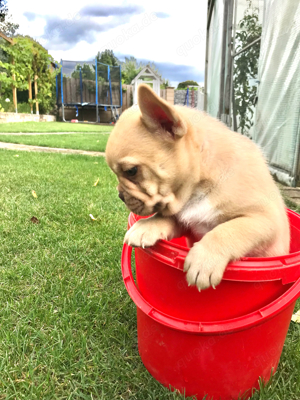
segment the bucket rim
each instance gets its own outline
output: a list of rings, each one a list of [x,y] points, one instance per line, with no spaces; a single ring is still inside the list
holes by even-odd
[[[281,280],[283,284],[295,282],[300,276],[300,251],[276,257],[244,257],[237,261],[229,263],[222,278],[224,280],[246,282],[259,282]],[[157,260],[174,268],[183,271],[184,261],[190,248],[164,240],[161,240],[152,247],[141,249],[153,257]],[[137,221],[139,217],[131,212],[128,218],[128,226],[130,227]],[[297,218],[300,225],[300,215],[292,210],[287,209],[287,214]]]
[[[196,333],[201,335],[220,334],[227,334],[244,330],[249,329],[266,321],[272,318],[281,312],[291,304],[296,301],[300,294],[300,278],[283,294],[275,300],[260,309],[245,315],[235,318],[226,320],[209,322],[194,321],[184,320],[164,313],[152,306],[141,294],[136,285],[132,274],[131,263],[132,248],[124,243],[122,252],[121,263],[123,280],[127,291],[129,295],[137,307],[148,316],[155,321],[168,327],[176,330],[188,333]]]

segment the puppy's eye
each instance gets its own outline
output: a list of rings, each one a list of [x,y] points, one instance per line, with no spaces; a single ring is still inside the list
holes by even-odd
[[[136,166],[132,168],[126,171],[125,171],[128,176],[131,177],[135,176],[138,170],[138,169]]]

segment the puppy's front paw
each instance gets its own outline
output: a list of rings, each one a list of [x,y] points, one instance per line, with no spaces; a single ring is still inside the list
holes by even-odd
[[[189,285],[196,285],[199,290],[205,289],[211,286],[215,288],[221,281],[225,270],[229,260],[228,258],[215,252],[208,251],[202,244],[198,242],[193,247],[189,252],[185,260],[184,269],[187,273],[186,278]]]
[[[145,220],[141,219],[134,224],[128,231],[125,236],[124,242],[133,247],[142,247],[144,248],[153,246],[158,240],[163,239],[167,239],[159,224],[154,223],[150,220],[145,219]]]

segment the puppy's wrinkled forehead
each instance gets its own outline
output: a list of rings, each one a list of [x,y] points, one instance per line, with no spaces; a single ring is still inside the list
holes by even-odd
[[[141,120],[141,115],[139,111],[128,113],[130,109],[124,112],[111,133],[106,148],[106,160],[111,169],[116,173],[121,169],[124,171],[136,166],[136,163],[142,163],[153,156],[157,148],[157,144],[155,140],[147,130]]]

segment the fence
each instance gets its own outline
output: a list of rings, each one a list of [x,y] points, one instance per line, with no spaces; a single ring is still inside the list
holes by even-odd
[[[123,96],[123,100],[122,111],[126,111],[125,110],[133,105],[133,85],[124,85],[123,83],[122,88]]]
[[[190,107],[195,108],[199,110],[203,110],[204,104],[204,94],[198,90],[189,90],[189,96],[187,100],[187,90],[175,90],[175,94],[174,103],[176,105],[187,105]]]
[[[129,108],[133,105],[133,92],[134,88],[133,85],[128,85],[122,84],[122,112]],[[165,100],[171,104],[175,104],[175,94],[174,88],[160,89],[160,96]],[[79,109],[78,113],[74,107],[69,108],[65,106],[65,117],[69,120],[74,119],[80,117],[82,120],[83,118]],[[75,82],[72,86],[72,81],[68,81],[65,88],[64,87],[64,92],[71,93],[75,101],[79,99],[78,95],[73,94],[77,91],[73,88],[79,83]],[[100,122],[107,123],[111,122],[112,118],[111,113],[103,109],[99,111]],[[93,110],[85,110],[85,117],[88,119],[92,119],[94,114]],[[90,100],[93,103],[95,100],[95,93],[87,93],[85,98]],[[59,116],[62,117],[61,109],[60,111]],[[203,105],[203,94],[201,94],[202,100]],[[91,85],[93,82],[91,80]],[[99,89],[101,86],[99,84]]]

